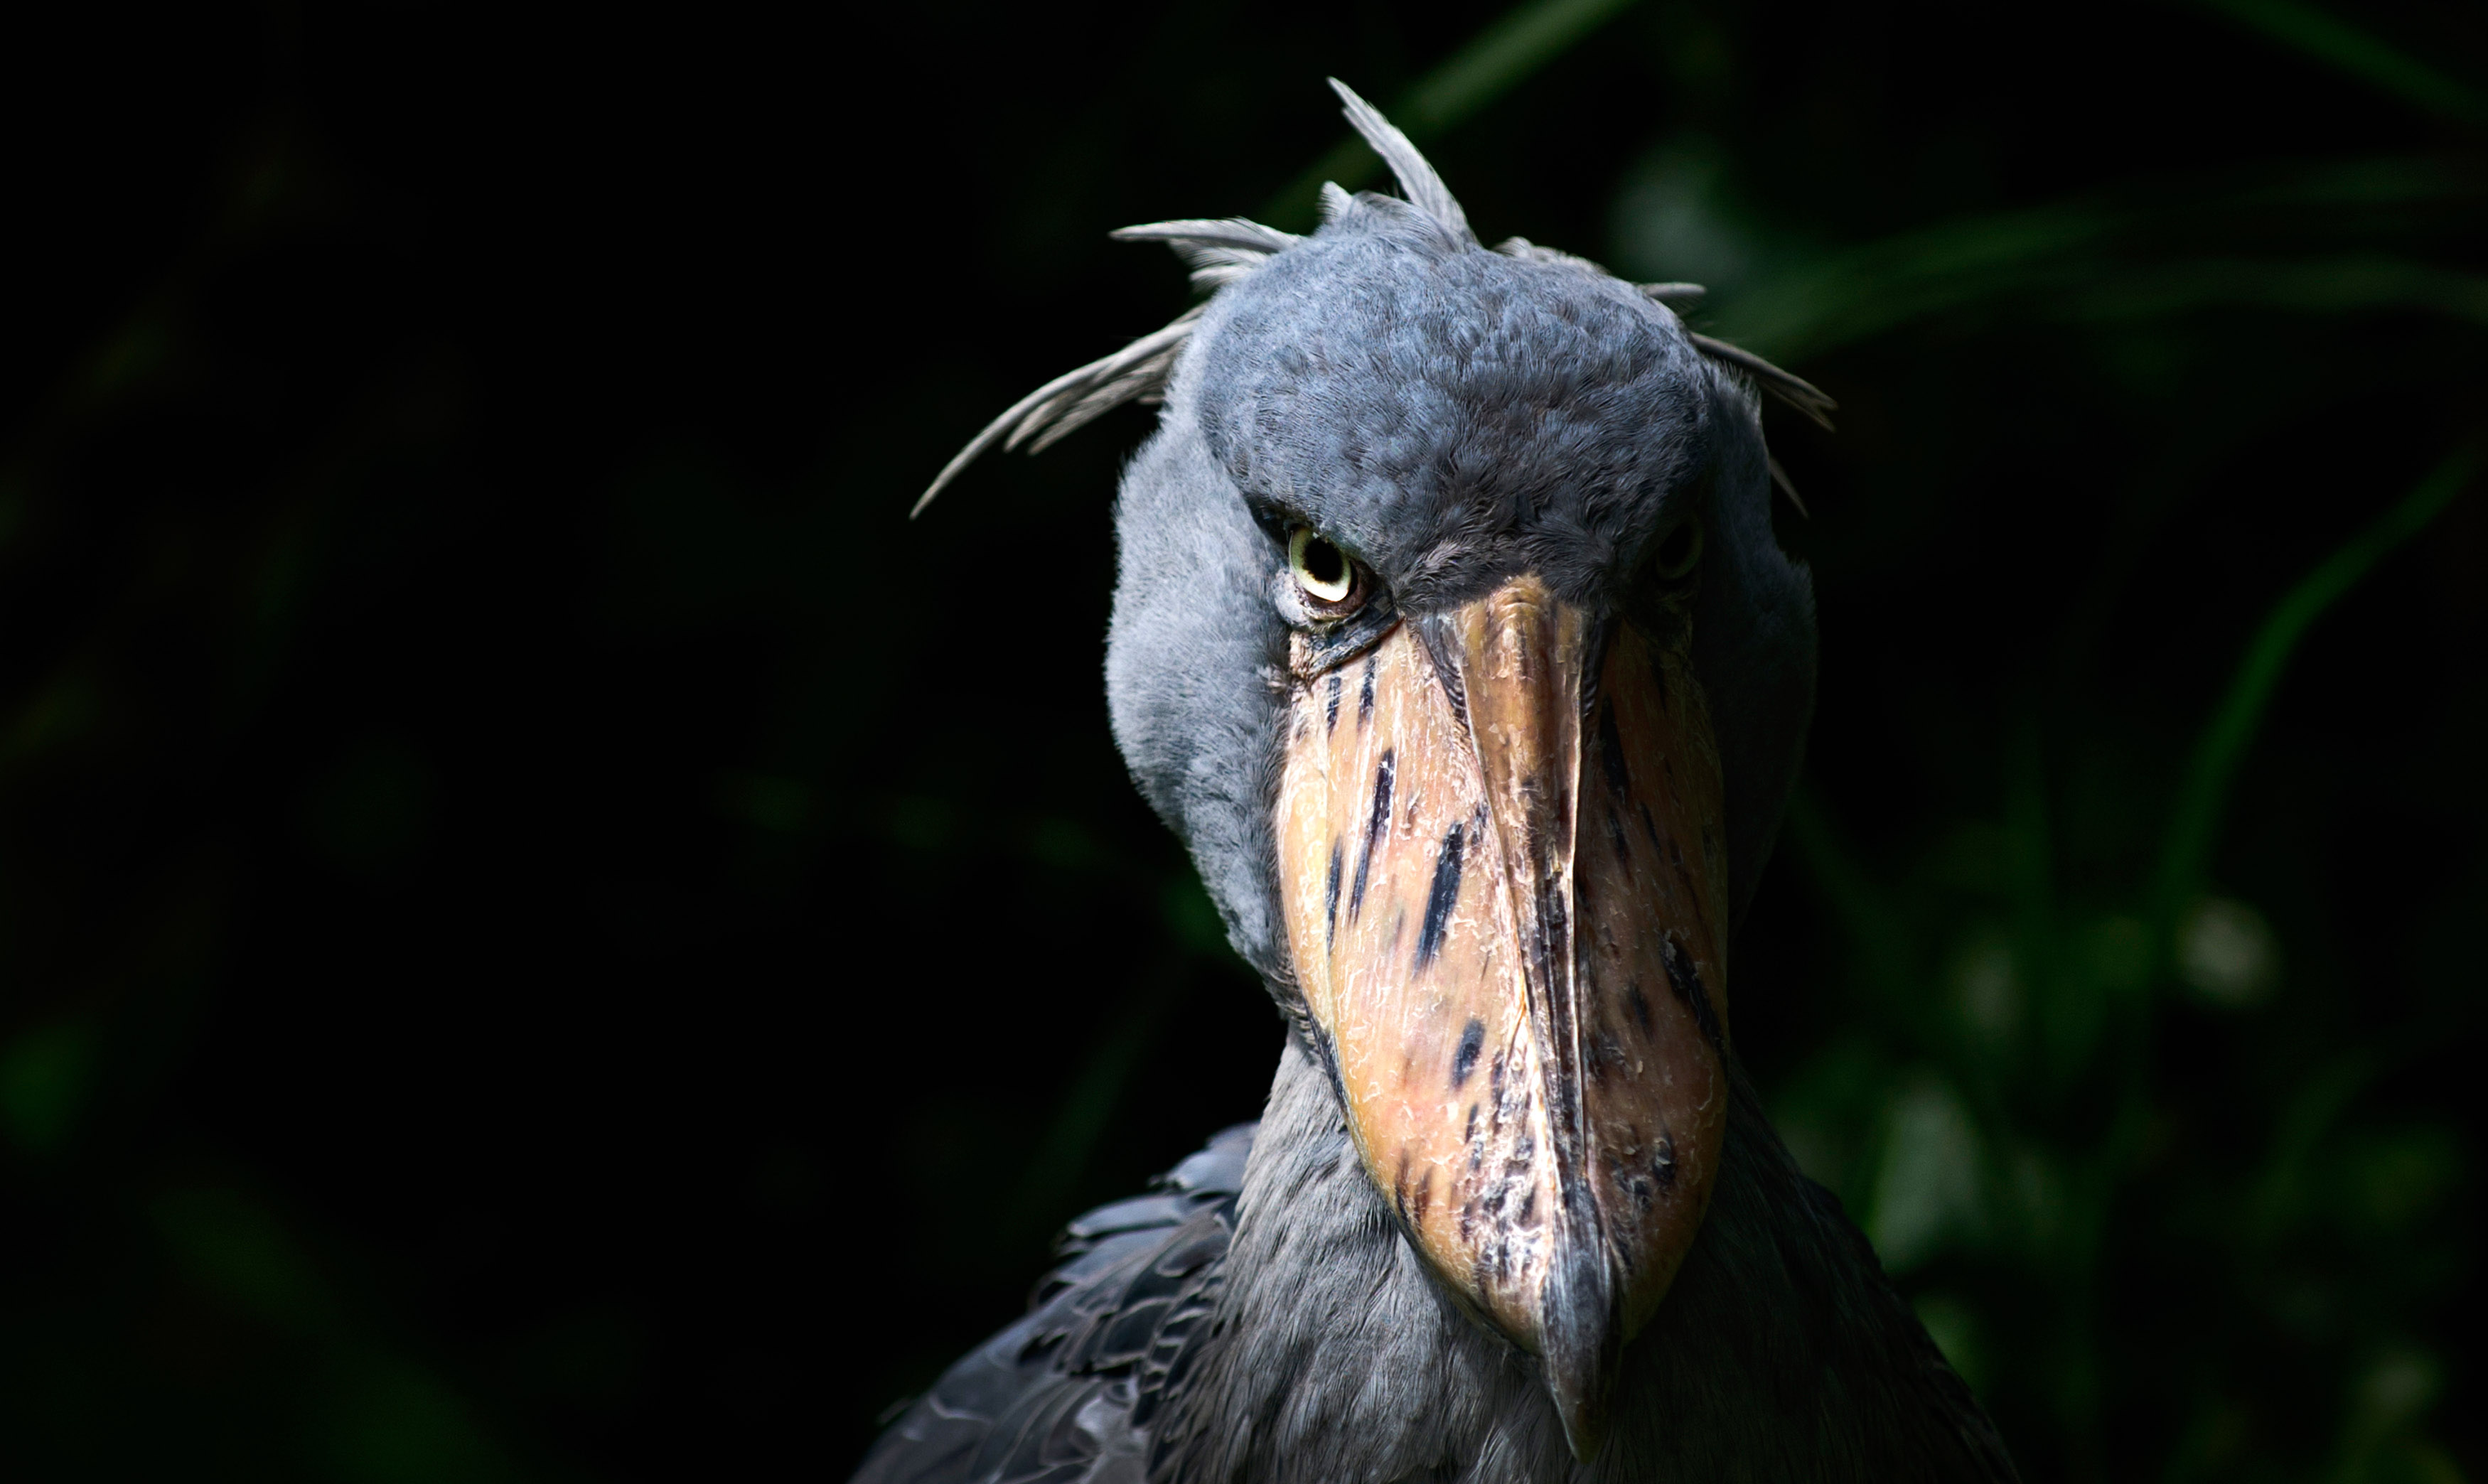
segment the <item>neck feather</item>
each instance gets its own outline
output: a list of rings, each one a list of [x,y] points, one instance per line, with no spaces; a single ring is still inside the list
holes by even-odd
[[[1250,1158],[1223,1286],[1199,1360],[1160,1423],[1156,1477],[1203,1484],[1566,1481],[1891,1478],[2010,1479],[2013,1473],[1985,1417],[1885,1281],[1871,1250],[1825,1191],[1804,1179],[1767,1125],[1749,1083],[1738,1070],[1724,1160],[1709,1218],[1658,1314],[1627,1351],[1607,1444],[1590,1467],[1572,1461],[1532,1359],[1457,1310],[1404,1239],[1355,1156],[1326,1076],[1290,1039]]]

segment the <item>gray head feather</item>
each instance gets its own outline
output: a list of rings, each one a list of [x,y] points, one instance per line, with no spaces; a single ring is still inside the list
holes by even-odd
[[[1828,413],[1838,406],[1832,398],[1803,379],[1740,348],[1708,336],[1690,333],[1688,337],[1707,357],[1728,364],[1752,377],[1761,387],[1826,431],[1833,428]]]
[[[911,518],[921,513],[951,481],[980,455],[998,444],[1012,450],[1032,439],[1032,453],[1114,406],[1162,389],[1183,343],[1205,305],[1199,304],[1163,328],[1117,351],[1049,381],[1005,410],[952,458],[911,510]]]
[[[1248,274],[1274,254],[1300,240],[1299,237],[1242,218],[1176,220],[1117,229],[1109,236],[1119,241],[1162,241],[1170,246],[1192,266],[1191,280],[1196,290],[1212,292]]]
[[[1181,219],[1119,228],[1109,234],[1113,239],[1124,241],[1161,241],[1185,246],[1218,247],[1266,256],[1286,249],[1302,239],[1297,236],[1243,218]]]
[[[1641,284],[1637,286],[1646,296],[1674,308],[1681,306],[1689,307],[1707,296],[1708,290],[1703,285],[1686,282],[1659,282]]]
[[[947,462],[909,512],[919,516],[970,463],[994,447],[1038,453],[1117,406],[1159,401],[1204,306],[1196,306],[1158,331],[1044,384],[993,420]],[[1244,218],[1174,220],[1121,228],[1109,235],[1117,240],[1165,242],[1187,261],[1195,289],[1214,293],[1252,275],[1270,259],[1304,238]],[[1391,168],[1410,204],[1464,248],[1480,245],[1459,204],[1413,143],[1345,84],[1331,78],[1347,120]],[[1750,376],[1762,388],[1827,429],[1834,400],[1810,384],[1737,346],[1696,334],[1689,339],[1702,353]],[[1572,264],[1605,274],[1596,264],[1513,237],[1495,250],[1509,256]],[[1669,306],[1688,305],[1705,292],[1697,284],[1664,283],[1639,286],[1649,299]],[[1356,199],[1335,182],[1324,182],[1319,202],[1321,219],[1328,225],[1348,210]],[[1801,513],[1805,508],[1774,462],[1772,479]]]
[[[1459,204],[1431,166],[1403,132],[1390,123],[1344,83],[1333,77],[1328,83],[1341,98],[1348,122],[1392,170],[1408,201],[1465,245],[1479,245]]]

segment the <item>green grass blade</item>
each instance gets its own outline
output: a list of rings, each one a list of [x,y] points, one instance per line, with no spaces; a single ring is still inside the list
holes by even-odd
[[[1810,786],[1802,786],[1790,798],[1783,831],[1814,877],[1815,884],[1851,935],[1862,975],[1871,991],[1893,1006],[1908,1006],[1911,1001],[1908,991],[1915,979],[1915,955],[1902,916],[1823,810]]]
[[[1631,5],[1635,0],[1541,0],[1510,12],[1413,89],[1402,101],[1394,121],[1419,140],[1454,125],[1498,98]]]
[[[2321,315],[2397,310],[2432,315],[2488,328],[2488,279],[2396,258],[2365,255],[2279,261],[2212,258],[2165,263],[2112,277],[2064,298],[2061,311],[2076,319],[2164,318],[2209,308],[2245,306]]]
[[[1785,363],[1819,355],[1973,303],[2071,287],[2092,275],[2109,238],[2137,225],[2142,215],[2096,202],[2067,202],[2027,210],[1952,221],[1882,238],[1800,266],[1722,304],[1715,334]]]
[[[2468,484],[2476,461],[2475,449],[2464,448],[2442,462],[2388,513],[2334,552],[2285,595],[2259,629],[2214,716],[2197,742],[2171,822],[2155,882],[2153,910],[2160,941],[2164,945],[2178,916],[2202,877],[2239,761],[2253,736],[2292,654],[2312,624],[2389,554],[2425,527]]]
[[[2488,98],[2361,30],[2300,0],[2204,0],[2234,20],[2438,116],[2472,126],[2488,125]]]
[[[2213,307],[2246,305],[2319,314],[2406,310],[2488,325],[2488,279],[2382,252],[2274,252],[2275,211],[2288,212],[2293,230],[2322,238],[2356,234],[2385,207],[2428,208],[2459,203],[2477,194],[2474,181],[2435,159],[2383,157],[2361,160],[2303,163],[2282,173],[2139,182],[2119,192],[1940,222],[1798,261],[1715,305],[1714,333],[1786,363],[1821,356],[1937,317],[1999,306],[2078,320],[2168,317]]]
[[[1632,5],[1636,0],[1537,0],[1507,13],[1384,111],[1396,126],[1420,144],[1464,121]],[[1329,181],[1353,190],[1373,176],[1380,162],[1361,139],[1347,137],[1271,200],[1260,218],[1281,226],[1297,227],[1311,219],[1320,185]]]
[[[1953,224],[1849,252],[1740,295],[1722,313],[1718,334],[1783,362],[1802,362],[1950,313],[2004,304],[2075,321],[2165,319],[2214,308],[2249,307],[2318,316],[2400,310],[2488,327],[2488,279],[2412,261],[2372,255],[2311,257],[2282,261],[2205,257],[2123,266],[2107,249],[2112,221],[2067,210]]]

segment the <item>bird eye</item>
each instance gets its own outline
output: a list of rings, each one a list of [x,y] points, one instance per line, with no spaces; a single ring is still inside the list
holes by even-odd
[[[1704,526],[1699,516],[1689,516],[1663,536],[1658,543],[1654,559],[1654,569],[1662,581],[1675,582],[1688,575],[1698,564],[1704,549]]]
[[[1288,564],[1295,580],[1307,596],[1324,606],[1346,603],[1356,586],[1356,571],[1342,548],[1314,533],[1309,527],[1297,526],[1290,532],[1288,542]]]

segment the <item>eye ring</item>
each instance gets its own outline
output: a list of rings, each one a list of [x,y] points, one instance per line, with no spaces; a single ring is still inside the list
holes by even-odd
[[[1337,610],[1349,604],[1358,585],[1358,572],[1353,562],[1341,547],[1303,525],[1293,527],[1288,536],[1287,556],[1290,573],[1305,598],[1324,610]]]
[[[1661,580],[1671,583],[1679,582],[1689,575],[1700,563],[1705,547],[1705,528],[1699,515],[1689,515],[1659,538],[1653,561],[1653,568]]]

